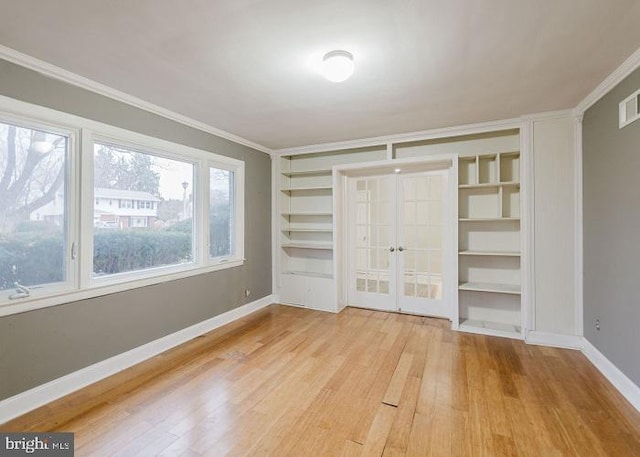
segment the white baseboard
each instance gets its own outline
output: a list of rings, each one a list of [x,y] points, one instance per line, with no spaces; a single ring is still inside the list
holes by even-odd
[[[544,346],[580,350],[582,349],[582,338],[578,336],[535,331],[531,331],[527,333],[525,340],[527,344],[539,345]]]
[[[278,297],[274,295],[269,295],[171,334],[84,368],[11,397],[0,402],[0,424],[8,421],[82,388],[103,379],[208,332],[239,319],[271,304],[278,302]]]
[[[293,304],[295,303],[280,302],[281,305],[300,308],[318,311],[327,312],[335,314],[339,313],[342,310],[330,309],[329,309],[307,305]]]
[[[589,360],[640,413],[640,387],[631,380],[610,361],[594,346],[585,338],[582,338],[582,351]]]
[[[640,387],[633,382],[584,337],[557,334],[542,332],[532,331],[527,334],[526,343],[537,345],[580,350],[587,358],[630,403],[634,408],[640,412]]]

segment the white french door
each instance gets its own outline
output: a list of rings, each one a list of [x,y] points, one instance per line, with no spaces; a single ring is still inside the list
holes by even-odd
[[[347,178],[348,215],[347,219],[348,301],[350,305],[389,311],[397,311],[441,317],[451,317],[445,283],[447,279],[443,261],[448,254],[446,248],[451,231],[447,230],[448,220],[445,208],[448,197],[447,170],[437,170],[402,174],[389,174]]]

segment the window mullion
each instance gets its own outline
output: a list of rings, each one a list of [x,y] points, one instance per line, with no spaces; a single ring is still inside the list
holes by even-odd
[[[67,169],[68,177],[66,185],[67,187],[67,203],[68,212],[66,245],[65,246],[65,257],[67,268],[67,283],[70,288],[76,289],[80,288],[80,259],[79,255],[80,241],[80,220],[81,216],[80,199],[81,192],[79,182],[81,174],[80,169],[80,159],[82,152],[80,129],[69,136],[69,149],[68,156],[69,164]]]
[[[79,196],[80,204],[80,216],[79,220],[80,230],[80,243],[78,251],[79,255],[78,259],[80,268],[80,287],[85,288],[89,286],[91,281],[93,269],[93,203],[94,199],[93,172],[93,143],[92,132],[88,129],[82,129],[81,133],[80,162],[80,189],[83,189]]]
[[[209,212],[210,198],[209,193],[210,181],[210,172],[206,161],[200,160],[197,165],[198,173],[198,178],[196,182],[198,192],[196,221],[197,219],[195,239],[198,241],[197,251],[196,249],[198,264],[202,266],[207,265],[209,254],[209,247],[210,233],[209,220],[210,216]]]
[[[245,185],[244,164],[243,164],[235,168],[234,189],[234,208],[235,224],[234,228],[235,232],[234,243],[234,256],[238,259],[244,259],[244,222],[245,208],[244,193]]]

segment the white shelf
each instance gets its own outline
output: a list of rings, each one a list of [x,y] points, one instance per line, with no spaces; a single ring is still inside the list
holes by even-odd
[[[521,253],[517,251],[471,251],[468,250],[464,251],[460,251],[458,255],[473,256],[499,256],[516,257],[520,257]]]
[[[333,278],[333,274],[327,273],[323,273],[304,271],[282,271],[283,274],[299,276],[305,276],[322,278],[331,279]]]
[[[507,222],[514,221],[519,222],[521,218],[461,218],[460,217],[459,222]]]
[[[495,183],[469,184],[463,184],[459,185],[459,189],[478,189],[488,188],[511,187],[516,187],[520,185],[520,182],[497,182]]]
[[[294,243],[283,243],[281,246],[284,248],[306,249],[327,250],[333,250],[333,243],[307,242],[296,242]]]
[[[282,174],[286,176],[312,176],[331,175],[333,170],[329,168],[327,169],[320,169],[298,170],[288,170],[282,171]]]
[[[281,191],[284,192],[309,191],[320,191],[327,190],[331,191],[332,190],[332,186],[310,186],[308,187],[300,187],[282,188]]]
[[[460,320],[459,329],[461,331],[486,335],[506,337],[509,338],[515,338],[522,339],[521,328],[519,325],[508,324],[470,319],[463,319]]]
[[[315,212],[311,211],[305,212],[302,211],[298,212],[282,212],[281,215],[284,216],[331,216],[334,214],[331,212]]]
[[[470,282],[459,284],[459,290],[466,291],[486,292],[516,295],[521,295],[521,288],[519,285],[507,284],[492,283]]]
[[[332,233],[334,229],[330,228],[312,228],[307,227],[303,228],[286,228],[282,229],[282,232],[288,233],[289,232],[301,232],[322,233]]]

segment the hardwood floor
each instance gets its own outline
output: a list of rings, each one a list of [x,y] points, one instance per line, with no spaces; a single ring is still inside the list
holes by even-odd
[[[526,345],[521,341],[452,332],[447,321],[348,308],[338,315],[274,305],[1,426],[1,430],[75,431],[76,456],[304,456],[536,456],[640,456],[640,416],[579,352]]]

